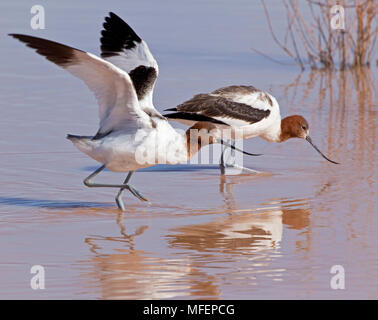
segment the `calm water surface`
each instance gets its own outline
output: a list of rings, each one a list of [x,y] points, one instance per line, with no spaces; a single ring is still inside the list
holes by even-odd
[[[377,130],[376,69],[339,73],[318,72],[298,74],[297,67],[276,65],[252,53],[251,48],[264,46],[266,52],[285,60],[268,36],[262,10],[258,3],[215,1],[204,4],[200,1],[180,2],[169,1],[159,6],[145,0],[128,6],[122,1],[111,1],[109,5],[94,1],[92,7],[69,1],[59,5],[41,1],[46,10],[46,31],[32,31],[29,26],[31,1],[5,2],[0,5],[2,43],[0,73],[0,137],[0,298],[57,299],[245,299],[293,298],[304,299],[378,298],[377,235]],[[114,202],[115,190],[88,189],[81,182],[98,164],[79,152],[64,138],[66,133],[93,134],[97,128],[97,107],[94,98],[82,83],[5,35],[10,32],[21,32],[49,38],[99,54],[98,39],[103,17],[110,9],[125,18],[148,43],[160,65],[160,77],[154,94],[158,110],[174,106],[195,94],[231,84],[248,84],[270,91],[279,101],[282,115],[298,113],[308,118],[312,138],[324,152],[342,165],[327,164],[305,141],[295,140],[278,145],[256,139],[244,142],[245,150],[264,153],[264,157],[244,158],[244,165],[259,170],[261,174],[220,177],[217,166],[198,167],[194,166],[157,167],[138,172],[131,181],[151,201],[145,205],[125,192],[126,213],[119,213]],[[46,270],[46,290],[33,291],[30,287],[30,267],[41,264]],[[331,290],[332,265],[342,265],[346,271],[345,290]],[[101,180],[121,182],[125,175],[106,172]],[[277,23],[282,19],[278,11],[274,11]]]

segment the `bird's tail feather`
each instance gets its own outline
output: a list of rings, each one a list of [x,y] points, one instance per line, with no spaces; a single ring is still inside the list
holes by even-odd
[[[106,159],[104,158],[102,153],[95,150],[101,145],[101,140],[93,140],[93,136],[87,136],[75,135],[67,134],[67,139],[71,141],[77,149],[86,154],[95,160],[103,164],[104,164]]]
[[[81,151],[91,156],[91,153],[93,149],[96,145],[96,141],[94,141],[92,140],[92,136],[86,136],[74,135],[68,134],[67,137],[67,139],[71,141],[75,146],[77,148]]]

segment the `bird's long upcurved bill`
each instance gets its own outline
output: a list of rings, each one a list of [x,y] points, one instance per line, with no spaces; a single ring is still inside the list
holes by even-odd
[[[332,163],[337,164],[341,164],[337,162],[336,162],[332,160],[331,160],[324,155],[312,141],[312,139],[308,136],[305,138],[312,146],[323,158]]]
[[[249,153],[240,149],[235,147],[235,146],[228,143],[221,139],[219,139],[220,143],[221,143],[232,149],[240,152],[247,155],[252,156],[260,156],[263,154],[257,154]]]

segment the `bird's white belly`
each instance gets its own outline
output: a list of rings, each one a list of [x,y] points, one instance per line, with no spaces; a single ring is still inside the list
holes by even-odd
[[[258,123],[250,124],[238,127],[233,127],[217,126],[218,130],[214,131],[214,136],[217,138],[221,138],[225,140],[229,139],[238,140],[243,140],[252,138],[260,136],[265,139],[274,141],[280,129],[280,119],[267,118],[260,121]]]
[[[118,172],[133,171],[142,168],[153,166],[159,164],[173,164],[182,163],[187,161],[187,153],[186,144],[183,137],[172,128],[162,131],[160,127],[159,130],[138,130],[136,134],[124,134],[110,135],[104,138],[99,145],[92,150],[90,156],[96,160],[106,165],[109,170]]]

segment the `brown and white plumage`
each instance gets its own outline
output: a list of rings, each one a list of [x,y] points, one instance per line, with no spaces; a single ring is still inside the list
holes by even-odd
[[[207,94],[199,94],[179,105],[175,108],[164,110],[174,112],[163,115],[167,118],[187,124],[207,122],[212,123],[217,127],[222,128],[227,125],[233,132],[231,137],[234,139],[247,139],[260,136],[259,137],[271,142],[282,142],[292,138],[300,138],[305,139],[327,160],[333,163],[336,163],[325,156],[313,143],[309,135],[309,127],[308,123],[302,116],[296,115],[289,116],[281,120],[279,105],[275,98],[271,95],[252,86],[234,85],[215,90]],[[221,163],[222,172],[223,160],[222,158]]]
[[[165,163],[187,162],[187,144],[186,137],[174,130],[164,117],[154,119],[142,109],[139,103],[136,90],[128,73],[109,62],[90,53],[48,40],[20,34],[11,34],[11,36],[25,43],[52,62],[63,68],[75,76],[83,80],[96,97],[99,105],[100,126],[96,135],[92,137],[84,136],[68,136],[78,149],[104,165],[111,170],[123,172],[157,164],[162,157],[155,153],[149,163],[139,163],[135,155],[138,150],[150,150],[155,151],[159,148],[164,151],[171,149],[175,152],[166,153],[164,159]]]
[[[224,124],[236,130],[240,130],[242,133],[241,139],[247,139],[257,136],[261,136],[270,141],[276,140],[279,133],[279,125],[281,120],[278,104],[274,97],[252,86],[235,86],[235,85],[218,89],[207,94],[199,94],[179,105],[175,108],[165,110],[175,112],[163,116],[193,126],[193,122],[202,121],[217,123],[220,127]]]
[[[96,97],[99,107],[99,115],[100,121],[98,134],[105,134],[126,127],[133,131],[138,126],[145,127],[149,125],[148,117],[138,105],[138,99],[131,80],[127,73],[110,63],[92,54],[53,41],[25,35],[17,34],[9,34],[13,37],[25,43],[27,46],[32,48],[52,62],[63,68],[75,76],[83,80]]]
[[[190,129],[184,134],[178,133],[158,111],[154,108],[152,100],[153,88],[158,72],[157,64],[147,46],[125,22],[117,16],[111,13],[105,22],[101,40],[102,59],[90,53],[49,40],[21,34],[9,34],[14,38],[22,42],[50,61],[66,70],[83,81],[95,95],[99,106],[99,114],[100,122],[98,132],[93,136],[86,136],[68,135],[67,138],[81,151],[103,165],[84,180],[84,184],[89,187],[103,187],[120,188],[116,198],[117,205],[121,210],[125,210],[121,197],[123,190],[128,189],[134,196],[143,201],[147,200],[129,184],[130,177],[135,170],[161,163],[168,164],[184,163],[203,146],[217,141],[208,136],[209,130],[213,128],[208,125],[198,124],[191,129],[201,130],[197,137],[192,137]],[[109,184],[95,183],[91,180],[102,171],[105,167],[113,171],[123,172],[129,171],[128,175],[123,184]]]
[[[132,29],[128,24],[111,12],[105,19],[101,40],[101,58],[89,53],[53,41],[20,34],[9,34],[24,43],[52,62],[84,81],[97,98],[100,118],[99,131],[93,136],[68,136],[78,149],[113,171],[131,171],[161,163],[170,164],[184,162],[191,156],[190,144],[195,141],[188,140],[188,135],[182,135],[172,128],[166,119],[154,108],[152,99],[154,86],[158,73],[158,66],[147,45]],[[232,86],[216,90],[209,94],[199,95],[176,108],[182,114],[198,117],[204,117],[206,121],[195,121],[197,128],[210,128],[208,122],[213,122],[210,127],[226,126],[243,130],[243,139],[260,136],[270,141],[281,141],[283,136],[278,103],[272,96],[249,86]],[[152,150],[154,153],[147,163],[142,163],[135,156],[141,150]],[[213,137],[212,142],[217,142],[219,137]],[[164,156],[158,150],[163,150]],[[293,137],[287,134],[287,138]]]
[[[128,73],[133,83],[135,89],[142,109],[149,114],[153,116],[162,118],[161,114],[153,107],[153,92],[159,71],[158,64],[150,51],[146,42],[138,36],[132,28],[123,20],[115,14],[110,12],[108,17],[106,17],[104,22],[100,40],[101,44],[101,56],[104,60],[108,61]]]

